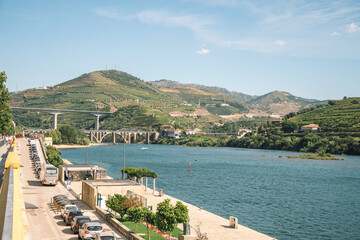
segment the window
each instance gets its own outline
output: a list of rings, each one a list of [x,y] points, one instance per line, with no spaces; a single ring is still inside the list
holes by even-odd
[[[101,231],[102,229],[102,227],[100,226],[88,226],[87,230],[88,229],[90,231]]]
[[[47,168],[46,171],[47,174],[57,174],[57,168]]]

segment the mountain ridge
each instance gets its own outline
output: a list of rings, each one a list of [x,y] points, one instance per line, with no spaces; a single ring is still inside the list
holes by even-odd
[[[108,110],[112,109],[114,110],[127,104],[138,104],[139,102],[155,108],[163,107],[174,108],[187,105],[202,108],[206,108],[211,114],[226,115],[246,113],[250,111],[254,112],[258,109],[269,114],[273,114],[284,115],[290,112],[296,112],[308,106],[315,106],[322,102],[318,100],[301,98],[286,92],[280,91],[275,91],[259,96],[254,96],[234,91],[230,91],[225,88],[214,86],[208,86],[197,84],[187,84],[164,79],[156,81],[151,81],[147,82],[125,72],[114,70],[102,70],[83,74],[75,78],[56,85],[48,89],[29,89],[17,92],[12,94],[12,99],[10,103],[12,106],[35,107],[45,107],[86,110]]]

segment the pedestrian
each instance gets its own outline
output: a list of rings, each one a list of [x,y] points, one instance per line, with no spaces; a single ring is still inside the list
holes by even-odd
[[[7,135],[5,138],[6,145],[8,145],[9,139],[9,137]]]

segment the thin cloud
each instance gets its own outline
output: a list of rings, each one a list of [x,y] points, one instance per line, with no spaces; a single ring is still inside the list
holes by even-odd
[[[209,54],[210,52],[210,50],[205,48],[202,48],[202,49],[195,52],[200,55]]]
[[[293,32],[311,28],[313,29],[321,25],[324,29],[329,22],[335,22],[339,23],[348,21],[357,17],[360,13],[360,6],[352,6],[350,7],[344,3],[339,1],[330,3],[324,2],[315,2],[307,3],[303,1],[280,1],[275,4],[272,2],[268,4],[255,4],[252,2],[248,2],[244,1],[242,5],[250,10],[252,14],[259,17],[259,23],[270,30]]]
[[[212,21],[205,17],[198,15],[190,15],[192,14],[184,15],[178,15],[169,12],[165,10],[147,10],[131,15],[121,15],[118,11],[111,9],[106,9],[105,8],[94,10],[97,15],[113,19],[122,20],[131,20],[136,19],[146,24],[153,25],[158,25],[172,27],[181,27],[186,28],[192,31],[197,35],[206,39],[212,37],[210,32],[206,29],[208,25],[212,24]]]
[[[281,46],[281,47],[285,45],[285,41],[281,40],[276,40],[275,43],[276,45]]]
[[[351,24],[347,24],[346,26],[347,30],[347,32],[352,33],[359,31],[360,31],[360,28],[356,25],[358,24],[352,23]]]
[[[333,37],[339,36],[341,35],[337,32],[334,32],[330,35]]]

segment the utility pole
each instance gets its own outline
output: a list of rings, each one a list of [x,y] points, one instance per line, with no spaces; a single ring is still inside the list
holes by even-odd
[[[126,140],[125,137],[125,133],[123,139],[124,140],[123,145],[123,165],[122,178],[124,181],[125,177],[125,144]]]

